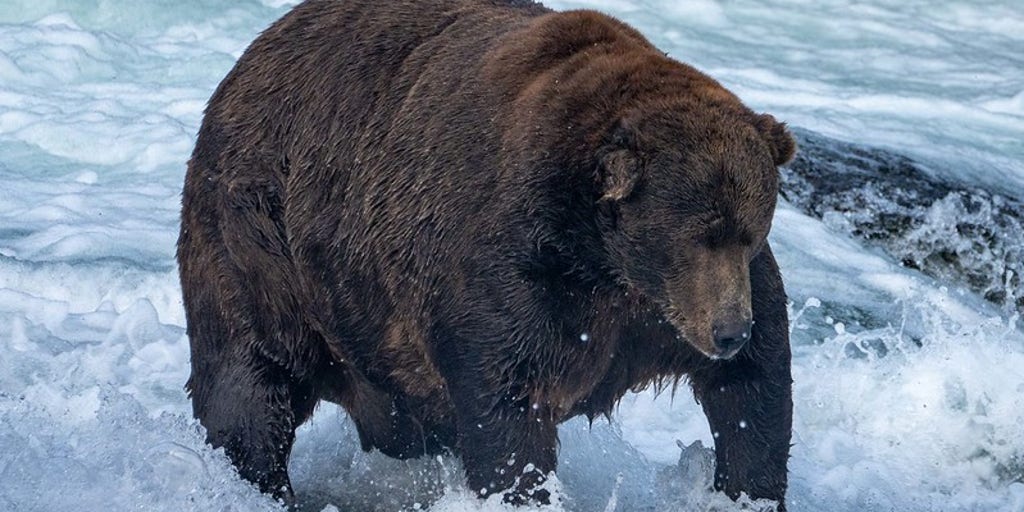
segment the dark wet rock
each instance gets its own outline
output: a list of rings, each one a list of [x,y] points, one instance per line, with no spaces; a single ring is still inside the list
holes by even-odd
[[[832,228],[865,240],[868,245],[880,247],[907,266],[944,281],[961,284],[1008,311],[1024,312],[1024,285],[1021,275],[1024,270],[1024,205],[1018,200],[938,177],[937,173],[906,157],[889,151],[842,142],[800,129],[793,129],[801,147],[797,157],[782,173],[782,196],[794,206],[822,220]]]

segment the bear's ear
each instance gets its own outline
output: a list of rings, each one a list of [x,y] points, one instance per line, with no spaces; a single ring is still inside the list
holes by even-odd
[[[796,149],[796,144],[794,140],[786,127],[785,123],[778,122],[773,116],[766,114],[755,115],[753,124],[763,138],[768,144],[771,149],[774,163],[777,166],[785,165],[793,159]]]
[[[600,171],[603,190],[602,201],[619,201],[628,197],[633,190],[639,177],[639,167],[637,158],[631,149],[616,149],[603,156],[600,163]]]
[[[628,197],[634,188],[639,178],[640,170],[639,162],[634,150],[635,142],[633,130],[630,123],[622,118],[611,130],[608,145],[604,148],[604,153],[599,162],[599,180],[602,187],[602,201],[619,201]]]

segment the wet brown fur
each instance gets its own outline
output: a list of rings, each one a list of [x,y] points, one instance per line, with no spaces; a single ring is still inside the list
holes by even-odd
[[[536,466],[506,496],[518,503],[555,467],[556,424],[573,416],[609,414],[623,393],[687,375],[718,436],[716,486],[732,495],[784,498],[791,415],[788,333],[783,287],[766,239],[778,185],[775,167],[791,158],[795,147],[783,125],[751,111],[714,80],[660,52],[629,26],[594,11],[552,12],[535,3],[512,0],[309,0],[278,21],[253,43],[211,98],[186,178],[178,254],[192,353],[191,397],[212,444],[224,447],[243,475],[278,496],[291,493],[285,463],[297,428],[321,398],[343,404],[357,425],[363,447],[406,458],[452,449],[463,458],[471,486],[485,495],[512,486],[527,462]],[[712,325],[744,316],[756,322],[751,340],[733,359],[713,361]]]

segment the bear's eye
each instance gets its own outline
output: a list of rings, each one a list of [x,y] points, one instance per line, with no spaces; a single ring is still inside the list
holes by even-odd
[[[709,248],[713,248],[720,247],[727,244],[731,238],[736,234],[732,232],[730,224],[726,222],[725,218],[721,216],[715,216],[705,223],[703,233],[701,237],[701,244]]]

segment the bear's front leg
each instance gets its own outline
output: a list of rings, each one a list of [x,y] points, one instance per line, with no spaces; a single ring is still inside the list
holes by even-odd
[[[449,379],[450,392],[455,405],[458,434],[457,450],[464,464],[470,488],[484,498],[496,492],[505,492],[504,501],[516,504],[524,504],[529,502],[548,503],[549,491],[536,489],[557,466],[557,426],[544,406],[531,404],[528,398],[516,398],[517,393],[511,390],[497,388],[487,374],[495,367],[474,366],[478,371],[465,372],[459,378]]]
[[[715,487],[735,499],[743,492],[753,498],[768,498],[779,502],[778,511],[784,511],[787,485],[787,467],[792,429],[791,362],[784,291],[777,267],[769,249],[765,249],[751,264],[752,306],[755,321],[750,342],[731,360],[710,362],[690,375],[693,388],[707,415],[714,438],[716,455]]]
[[[761,377],[751,379],[741,374],[764,371],[738,361],[720,364],[720,369],[712,375],[702,375],[697,394],[707,416],[714,439],[716,455],[715,488],[735,499],[744,493],[753,498],[766,498],[779,501],[779,511],[785,511],[784,501],[787,485],[787,471],[791,434],[792,409],[789,383]]]

